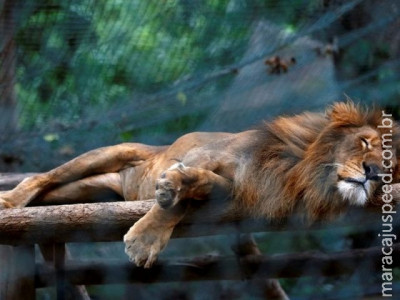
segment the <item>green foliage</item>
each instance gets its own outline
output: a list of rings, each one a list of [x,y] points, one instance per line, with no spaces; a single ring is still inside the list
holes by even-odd
[[[235,62],[238,49],[243,49],[251,20],[237,22],[235,9],[228,10],[228,1],[211,1],[204,3],[185,1],[135,1],[97,1],[85,0],[56,5],[50,1],[46,1],[43,5],[29,6],[26,21],[22,23],[18,31],[19,59],[17,92],[21,108],[20,125],[25,128],[41,126],[56,118],[58,123],[76,121],[86,112],[93,110],[98,111],[107,109],[118,103],[129,101],[135,93],[152,92],[163,88],[195,70],[201,73]],[[222,19],[217,23],[209,22],[206,15]]]
[[[198,76],[237,62],[245,49],[254,17],[261,18],[267,17],[294,30],[304,20],[304,9],[307,14],[319,8],[320,1],[284,1],[258,1],[252,2],[237,0],[233,1],[223,0],[194,1],[186,0],[150,1],[139,1],[76,0],[67,2],[52,0],[43,0],[24,5],[19,14],[23,17],[18,28],[17,41],[19,49],[19,61],[17,73],[17,91],[21,112],[19,121],[22,128],[36,128],[51,124],[71,124],[85,116],[95,115],[99,111],[106,111],[117,104],[133,102],[136,94],[153,93],[169,86],[174,82],[189,75]]]

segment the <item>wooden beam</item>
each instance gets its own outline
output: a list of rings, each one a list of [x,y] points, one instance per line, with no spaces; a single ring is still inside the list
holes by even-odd
[[[47,243],[115,241],[121,240],[126,231],[150,209],[154,203],[153,199],[144,201],[104,203],[65,205],[2,210],[0,216],[0,244],[16,245],[23,244]],[[291,218],[285,221],[274,222],[263,220],[255,220],[241,219],[236,216],[227,216],[222,209],[215,209],[215,205],[212,203],[207,206],[199,207],[186,217],[174,231],[173,237],[187,237],[211,235],[244,232],[259,232],[283,230],[304,230],[363,224],[363,231],[381,225],[381,215],[361,208],[356,208],[349,212],[345,218],[339,218],[335,221],[314,224],[311,226],[295,218]],[[400,219],[396,218],[393,225],[399,227]]]
[[[87,262],[67,261],[65,269],[66,278],[71,284],[82,285],[105,284],[170,282],[187,281],[220,280],[241,280],[245,278],[294,278],[306,276],[338,276],[352,273],[358,270],[360,266],[368,263],[370,272],[378,272],[382,268],[381,264],[382,252],[381,247],[371,247],[373,248],[352,250],[329,254],[321,253],[304,253],[282,254],[270,256],[262,255],[249,255],[241,258],[239,265],[237,257],[206,256],[189,259],[160,260],[150,269],[139,268],[128,262],[119,260],[115,261],[110,260],[97,262]],[[53,277],[55,270],[47,265],[37,265],[36,287],[45,287],[49,285],[49,279]],[[393,257],[400,255],[400,244],[394,244]],[[395,259],[392,267],[400,267],[400,261]]]
[[[136,202],[124,202],[66,205],[39,207],[33,207],[18,209],[9,209],[1,211],[0,218],[0,244],[11,244],[56,243],[79,241],[112,241],[121,239],[125,231],[148,211],[153,204],[153,201],[138,201]]]

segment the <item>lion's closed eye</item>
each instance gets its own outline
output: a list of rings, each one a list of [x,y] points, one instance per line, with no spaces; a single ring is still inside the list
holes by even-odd
[[[362,148],[364,150],[371,150],[371,145],[368,140],[364,137],[362,137],[360,138],[361,142]]]

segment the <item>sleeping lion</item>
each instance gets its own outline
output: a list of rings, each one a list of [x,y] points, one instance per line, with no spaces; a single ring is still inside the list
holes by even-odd
[[[228,202],[226,209],[242,216],[281,218],[289,215],[299,209],[304,211],[311,220],[324,219],[338,214],[349,205],[364,206],[371,203],[375,204],[399,200],[397,193],[392,200],[381,189],[389,190],[390,184],[399,182],[400,132],[390,116],[380,111],[368,111],[350,102],[335,104],[324,113],[305,113],[291,117],[281,117],[256,129],[238,133],[191,133],[183,136],[169,146],[151,146],[134,143],[128,143],[97,149],[84,154],[48,172],[27,178],[12,190],[0,195],[0,208],[23,207],[34,200],[57,201],[80,201],[112,190],[128,201],[156,198],[157,202],[145,216],[133,225],[124,237],[126,254],[139,266],[151,267],[168,241],[174,228],[184,216],[190,201],[200,201],[225,198]]]

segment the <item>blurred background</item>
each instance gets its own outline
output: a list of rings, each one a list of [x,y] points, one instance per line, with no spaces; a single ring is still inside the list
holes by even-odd
[[[216,131],[240,131],[281,114],[294,114],[305,110],[322,111],[329,103],[349,97],[357,102],[382,106],[399,118],[400,111],[400,1],[386,0],[251,0],[165,0],[161,1],[119,0],[0,0],[0,172],[32,172],[45,171],[86,151],[101,146],[132,141],[159,145],[168,144],[184,133],[197,130]],[[283,280],[283,284],[292,299],[361,299],[375,287],[379,274],[364,273],[344,278],[307,278]],[[319,249],[330,251],[349,249],[358,243],[350,236],[357,228],[333,230],[317,234],[258,235],[258,240],[263,251],[272,253]],[[187,255],[198,249],[214,251],[220,247],[222,238],[215,238],[215,243],[199,241],[186,248]],[[198,284],[188,284],[190,298],[202,299]],[[98,299],[107,299],[110,287],[92,291]],[[154,297],[169,296],[166,292],[160,294],[152,288],[143,288],[144,293]],[[74,254],[102,252],[83,245]],[[173,255],[181,249],[179,240],[168,251]],[[242,288],[242,292],[226,295],[239,295],[238,299],[249,297]],[[364,246],[379,244],[372,236]],[[122,245],[116,245],[123,255]],[[395,277],[399,285],[399,270]],[[178,287],[158,287],[169,290]],[[221,291],[227,288],[221,283]]]

